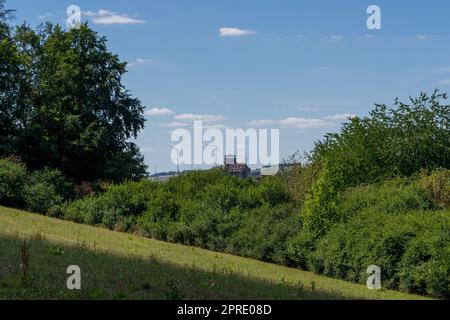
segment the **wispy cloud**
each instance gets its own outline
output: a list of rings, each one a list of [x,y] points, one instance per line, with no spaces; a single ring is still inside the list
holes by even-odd
[[[421,35],[416,35],[416,39],[421,41],[430,40],[428,39],[432,38],[432,36],[424,34],[419,34]]]
[[[188,123],[177,122],[173,122],[171,123],[163,124],[159,125],[162,127],[169,128],[178,128],[190,126],[189,125]]]
[[[343,121],[358,117],[354,114],[334,114],[336,115],[331,115],[326,117],[327,120]]]
[[[328,41],[334,42],[338,42],[342,40],[343,40],[344,37],[341,35],[331,35],[327,37]]]
[[[324,65],[321,66],[315,69],[317,71],[322,71],[322,72],[324,71],[328,71],[330,68],[328,66]]]
[[[212,122],[223,121],[227,119],[224,116],[220,115],[216,115],[196,114],[182,114],[175,116],[175,120],[180,121],[195,121]]]
[[[354,37],[358,40],[369,39],[373,39],[377,37],[373,34],[364,34],[366,35],[361,35]]]
[[[153,61],[154,60],[148,59],[139,58],[134,61],[129,63],[128,64],[129,67],[133,67],[137,65],[147,64],[148,63],[152,63]]]
[[[281,120],[257,120],[251,121],[248,125],[252,127],[261,127],[278,126],[282,128],[308,129],[319,128],[336,125],[337,122],[349,120],[350,119],[356,117],[356,115],[350,114],[337,114],[328,116],[323,119],[312,119],[308,118],[292,117]]]
[[[322,119],[312,119],[298,118],[292,117],[294,118],[289,118],[279,121],[279,122],[282,127],[293,128],[315,128],[327,126],[330,124],[328,122]]]
[[[145,115],[152,116],[164,116],[173,114],[175,113],[171,110],[167,108],[154,108],[145,112]]]
[[[299,129],[306,128],[314,128],[325,127],[331,124],[325,120],[321,119],[311,119],[301,118],[291,117],[293,118],[288,118],[281,120],[257,120],[251,121],[248,125],[252,127],[276,126],[278,126],[285,128],[295,128]]]
[[[203,128],[206,129],[216,129],[221,130],[226,129],[230,129],[233,127],[221,124],[211,124],[209,125],[203,125]]]
[[[38,19],[43,20],[49,19],[50,18],[54,16],[54,14],[49,12],[47,12],[41,15],[38,15]]]
[[[446,80],[442,80],[436,83],[436,85],[450,85],[450,79],[444,79]]]
[[[449,83],[447,83],[450,72],[450,66],[440,66],[442,67],[426,68],[418,68],[412,70],[412,76],[408,77],[395,81],[394,84],[400,86],[409,86],[418,85],[418,84],[422,85],[427,82],[431,85],[445,85]],[[440,79],[445,78],[442,80]]]
[[[225,37],[231,37],[242,36],[251,35],[256,33],[255,31],[243,29],[232,27],[223,27],[219,29],[220,35],[220,36]]]
[[[257,127],[270,126],[275,125],[279,122],[275,120],[254,120],[248,123],[248,125],[252,127]]]
[[[312,112],[320,110],[316,107],[298,107],[297,110],[304,112]]]
[[[87,17],[92,18],[92,22],[96,24],[107,25],[113,25],[134,24],[142,24],[146,22],[145,20],[137,19],[130,16],[126,14],[121,14],[112,12],[108,10],[102,9],[96,12],[90,11],[83,12],[82,14]]]
[[[405,87],[419,84],[430,79],[429,78],[428,76],[410,76],[412,77],[405,78],[395,81],[395,83],[394,84],[398,86],[405,86]]]

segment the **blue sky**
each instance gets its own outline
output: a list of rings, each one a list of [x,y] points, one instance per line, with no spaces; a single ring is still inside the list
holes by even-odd
[[[450,2],[445,0],[423,1],[375,1],[355,0],[335,1],[215,0],[145,0],[113,1],[9,0],[6,6],[17,9],[16,23],[26,22],[34,27],[45,20],[65,24],[67,6],[77,4],[84,12],[82,20],[108,39],[109,49],[130,63],[125,80],[126,87],[143,102],[149,113],[146,128],[139,137],[138,141],[152,172],[156,165],[158,171],[174,170],[175,166],[170,159],[171,146],[170,135],[173,125],[189,123],[189,119],[204,118],[210,126],[241,128],[262,127],[281,129],[281,156],[285,157],[299,150],[310,150],[325,132],[336,132],[346,115],[365,116],[372,108],[374,103],[392,103],[396,97],[404,98],[437,88],[448,91],[450,87]],[[371,3],[381,7],[382,30],[367,30],[367,8]]]

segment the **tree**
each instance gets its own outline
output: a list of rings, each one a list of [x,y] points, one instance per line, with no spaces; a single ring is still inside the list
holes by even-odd
[[[12,117],[15,127],[13,131],[12,144],[0,151],[4,153],[6,149],[21,157],[32,171],[45,167],[58,168],[66,175],[76,181],[102,179],[114,181],[122,181],[126,179],[138,179],[146,175],[146,167],[137,146],[128,140],[135,137],[144,127],[144,108],[139,100],[132,97],[122,84],[122,77],[126,71],[126,63],[120,61],[118,57],[107,50],[106,40],[84,24],[81,28],[66,32],[58,25],[54,26],[48,23],[36,31],[24,25],[18,28],[14,34],[13,40],[21,77],[17,90],[7,89],[16,100],[9,103],[8,110],[20,110]]]
[[[403,103],[396,99],[392,108],[379,103],[367,118],[354,118],[351,122],[344,125],[340,133],[328,135],[325,140],[317,144],[315,151],[315,158],[323,163],[329,169],[331,174],[338,177],[343,187],[352,186],[363,183],[369,183],[397,175],[409,176],[421,170],[431,170],[437,168],[450,168],[450,105],[446,104],[447,96],[437,90],[430,95],[423,93],[417,98],[410,98],[409,103]]]
[[[355,118],[349,123],[345,124],[339,134],[330,134],[322,141],[317,144],[313,154],[313,162],[320,164],[321,168],[317,178],[313,183],[302,212],[306,225],[321,235],[334,223],[340,220],[336,210],[340,192],[345,189],[360,184],[372,183],[396,176],[410,176],[423,170],[432,170],[438,168],[450,169],[450,106],[446,104],[447,94],[440,94],[437,89],[433,94],[429,95],[423,93],[417,98],[411,98],[409,103],[403,103],[396,99],[393,107],[378,104],[368,117],[362,118]]]
[[[18,94],[18,86],[20,75],[20,64],[18,55],[7,20],[11,17],[13,10],[9,10],[5,9],[5,0],[0,0],[0,154],[4,154],[10,152],[10,142],[15,132],[17,116],[16,101]]]
[[[15,10],[7,9],[5,7],[6,0],[0,0],[0,23],[3,22],[3,23],[10,18]]]

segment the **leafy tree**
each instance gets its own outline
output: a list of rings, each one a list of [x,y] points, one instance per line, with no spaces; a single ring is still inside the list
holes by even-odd
[[[122,77],[126,72],[126,63],[120,61],[118,57],[107,50],[106,40],[84,24],[81,28],[65,32],[59,25],[55,26],[47,23],[35,31],[24,25],[18,28],[9,42],[9,47],[2,44],[0,54],[14,61],[6,61],[9,73],[19,78],[12,87],[5,87],[5,101],[2,101],[2,122],[11,124],[8,133],[2,134],[6,141],[0,141],[0,154],[14,154],[20,156],[31,170],[36,170],[46,167],[57,168],[76,181],[102,179],[117,181],[128,179],[139,179],[146,175],[146,167],[138,147],[128,140],[136,137],[144,126],[143,107],[138,99],[132,97],[122,83]]]
[[[327,135],[325,139],[317,144],[313,154],[313,161],[321,164],[322,168],[310,191],[306,198],[303,213],[306,225],[321,235],[334,223],[341,219],[336,212],[336,207],[339,200],[339,193],[346,188],[360,184],[372,183],[396,176],[409,176],[422,170],[432,170],[436,168],[450,168],[450,106],[444,103],[447,98],[447,94],[441,94],[436,90],[432,95],[422,94],[417,98],[411,98],[409,104],[396,100],[393,107],[378,104],[367,118],[355,118],[349,123],[344,125],[340,133]]]
[[[0,154],[4,154],[7,153],[7,147],[15,128],[15,119],[17,119],[17,110],[15,107],[15,102],[18,90],[18,78],[20,74],[19,61],[9,25],[7,23],[8,18],[10,18],[12,11],[5,9],[5,0],[0,0]]]
[[[0,22],[4,22],[10,18],[15,10],[10,9],[6,9],[5,6],[6,0],[0,0]]]
[[[448,96],[436,90],[432,95],[422,94],[417,98],[410,98],[410,103],[404,103],[396,99],[393,107],[377,104],[375,109],[365,118],[355,118],[349,123],[344,125],[341,133],[328,135],[325,140],[317,144],[315,151],[315,158],[323,163],[340,182],[344,187],[381,180],[384,178],[399,175],[409,176],[423,169],[450,168],[450,105],[444,104]]]

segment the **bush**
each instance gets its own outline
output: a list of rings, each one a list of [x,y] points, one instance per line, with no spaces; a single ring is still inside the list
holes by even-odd
[[[450,209],[450,170],[441,169],[437,169],[429,175],[424,175],[421,181],[422,186],[426,193],[436,206],[442,209]]]
[[[68,200],[72,197],[74,186],[70,181],[65,178],[59,170],[46,168],[42,170],[33,172],[29,177],[24,188],[24,200],[26,209],[33,212],[45,214],[49,212],[50,209],[54,210],[54,207],[62,204],[64,200]]]
[[[449,263],[447,252],[450,241],[448,231],[450,227],[450,212],[425,212],[419,211],[395,216],[370,209],[346,222],[336,226],[322,238],[318,242],[316,250],[311,256],[310,265],[314,272],[355,282],[365,283],[367,276],[365,272],[369,265],[378,265],[382,271],[383,287],[390,289],[400,289],[408,292],[437,294],[442,295],[448,291],[449,275],[448,269]]]
[[[135,226],[137,217],[141,216],[147,209],[154,190],[158,189],[158,184],[154,182],[146,180],[139,182],[129,182],[118,185],[110,185],[105,187],[105,192],[97,196],[91,196],[71,202],[62,207],[62,213],[65,219],[93,225],[101,225],[108,228],[113,229],[117,228],[126,231]]]
[[[312,186],[311,191],[307,196],[301,212],[305,225],[309,231],[317,236],[321,236],[325,234],[332,225],[340,221],[342,219],[338,215],[337,209],[339,197],[339,190],[336,181],[337,179],[331,175],[328,170],[323,170],[318,178]]]
[[[449,113],[450,107],[447,103],[448,95],[439,93],[437,90],[430,95],[423,93],[417,98],[413,98],[403,103],[397,98],[392,106],[378,104],[368,117],[360,118],[356,117],[345,123],[339,133],[327,135],[323,141],[316,144],[314,152],[314,159],[318,159],[325,164],[332,176],[338,176],[341,186],[340,191],[346,188],[365,183],[372,183],[396,176],[410,176],[423,170],[431,170],[439,167],[450,169],[450,151],[449,147],[450,135],[450,122]]]
[[[290,239],[287,244],[286,253],[287,259],[289,264],[299,268],[303,270],[311,270],[312,268],[310,265],[311,255],[315,250],[317,240],[316,236],[305,228],[298,231],[295,236]]]
[[[151,196],[146,205],[147,206],[146,211],[137,219],[138,226],[147,232],[153,238],[166,241],[168,238],[168,229],[172,223],[178,221],[179,205],[173,194],[162,189],[158,189]]]
[[[347,220],[356,215],[365,209],[369,208],[380,213],[395,214],[399,214],[406,213],[417,210],[426,210],[433,209],[433,205],[427,196],[425,192],[418,182],[411,179],[401,178],[396,178],[381,183],[365,186],[350,188],[340,194],[338,210],[338,216],[343,218],[343,221]]]
[[[421,294],[427,294],[438,297],[445,298],[450,298],[450,227],[448,215],[443,219],[438,219],[441,221],[434,221],[432,228],[427,228],[422,234],[411,241],[408,245],[399,267],[400,289],[404,291]]]
[[[40,182],[32,184],[25,186],[24,199],[27,211],[38,213],[45,214],[53,207],[61,204],[64,200],[62,196],[58,193],[53,185],[47,183]]]
[[[290,264],[287,255],[286,256],[288,240],[298,233],[302,226],[296,209],[293,205],[285,204],[274,207],[266,205],[258,209],[254,209],[248,212],[242,212],[239,225],[236,231],[231,235],[227,249],[229,252],[243,256],[269,262],[276,262],[282,264]]]
[[[23,164],[15,162],[5,159],[0,159],[0,204],[5,206],[16,207],[21,207],[23,204],[23,190],[25,185],[27,174],[26,168]]]

